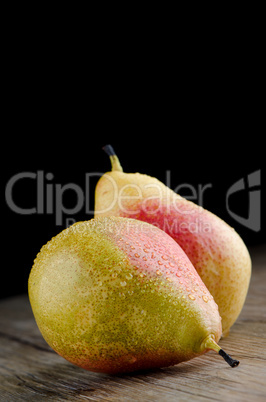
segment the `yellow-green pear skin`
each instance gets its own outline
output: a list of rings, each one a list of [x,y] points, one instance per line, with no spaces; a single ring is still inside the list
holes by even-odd
[[[116,217],[107,217],[77,223],[64,230],[45,245],[36,257],[29,278],[28,289],[31,306],[38,326],[45,340],[58,354],[74,364],[91,371],[113,374],[167,366],[191,359],[211,349],[215,350],[225,358],[222,350],[217,344],[221,335],[221,319],[215,302],[186,255],[174,240],[163,231],[147,223],[132,219]],[[237,365],[237,361],[228,361],[231,366]]]
[[[214,214],[177,194],[157,179],[140,173],[124,173],[112,147],[108,146],[105,149],[110,156],[113,169],[102,176],[97,184],[95,194],[95,217],[104,216],[116,216],[127,217],[145,221],[159,227],[172,237],[182,248],[188,256],[200,276],[217,303],[222,320],[223,336],[227,335],[231,327],[238,317],[243,307],[248,290],[251,274],[251,261],[249,253],[243,241],[234,229]]]

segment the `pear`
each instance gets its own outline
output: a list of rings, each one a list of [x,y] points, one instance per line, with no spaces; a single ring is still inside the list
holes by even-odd
[[[42,248],[34,262],[29,278],[29,298],[37,324],[45,340],[57,353],[74,364],[91,371],[113,374],[145,369],[164,367],[194,358],[209,350],[217,351],[233,367],[237,366],[239,362],[228,355],[217,345],[221,335],[221,319],[216,304],[188,258],[175,241],[163,231],[150,224],[129,218],[111,217],[103,217],[74,224],[57,235]]]
[[[243,241],[233,228],[211,212],[180,196],[155,178],[139,173],[124,173],[119,161],[112,147],[108,145],[104,149],[110,157],[112,165],[112,171],[103,175],[97,183],[95,193],[95,217],[112,215],[137,219],[156,225],[167,233],[182,247],[218,305],[222,320],[223,336],[228,335],[230,328],[238,317],[243,307],[248,290],[251,274],[251,261],[249,253]]]

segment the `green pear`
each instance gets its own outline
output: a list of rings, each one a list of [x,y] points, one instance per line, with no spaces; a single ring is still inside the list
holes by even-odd
[[[247,249],[243,241],[233,228],[212,213],[177,194],[157,179],[140,173],[124,173],[112,146],[107,146],[103,148],[110,155],[113,170],[103,175],[97,183],[95,194],[95,217],[104,216],[116,216],[127,217],[145,221],[159,227],[167,233],[182,247],[218,305],[222,321],[223,335],[226,336],[242,310],[246,297],[249,285],[251,273],[251,260]]]
[[[174,240],[163,231],[150,224],[133,219],[116,217],[104,217],[84,222],[79,222],[64,230],[45,245],[36,257],[29,278],[29,298],[37,324],[45,340],[57,353],[74,364],[90,371],[114,374],[144,369],[164,367],[194,358],[212,349],[217,352],[233,367],[239,363],[224,352],[217,343],[221,335],[221,319],[215,302],[186,255]]]

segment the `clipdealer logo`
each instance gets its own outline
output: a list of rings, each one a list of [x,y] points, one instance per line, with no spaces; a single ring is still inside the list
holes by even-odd
[[[9,208],[14,212],[21,215],[44,214],[55,214],[55,224],[58,226],[64,225],[69,226],[76,222],[74,216],[84,208],[86,214],[94,215],[94,211],[90,209],[90,180],[93,178],[99,179],[104,173],[97,172],[85,173],[85,184],[84,188],[75,183],[60,184],[53,182],[54,177],[53,173],[46,173],[41,170],[36,172],[20,172],[11,177],[6,184],[5,193],[6,202]],[[225,196],[225,204],[227,212],[235,221],[253,231],[258,232],[261,228],[261,171],[257,170],[246,177],[241,178],[230,186]],[[37,196],[35,205],[30,205],[27,207],[19,205],[19,200],[14,198],[14,190],[16,186],[22,180],[31,180]],[[204,193],[214,186],[210,183],[204,185],[200,184],[196,187],[188,183],[184,183],[177,186],[173,191],[177,193],[184,191],[191,193],[183,198],[193,201],[203,207]],[[240,216],[230,208],[229,201],[232,195],[243,191],[243,196],[248,196],[248,214],[244,216]],[[67,207],[64,202],[66,195],[65,193],[70,191],[75,195],[76,203],[73,207]],[[109,208],[112,208],[116,198],[122,197],[123,187],[119,192],[113,180],[114,199]],[[166,176],[165,185],[171,188],[171,172],[166,170]],[[139,188],[139,196],[141,199],[141,192]]]
[[[231,217],[233,217],[237,222],[250,229],[256,232],[260,231],[261,227],[261,191],[260,187],[261,183],[261,172],[262,171],[258,170],[248,175],[246,178],[242,178],[233,184],[231,186],[228,190],[226,196],[226,208]],[[247,218],[239,215],[234,212],[230,210],[229,204],[229,200],[232,195],[239,192],[248,192],[248,211]]]
[[[14,212],[21,215],[29,215],[36,214],[40,215],[45,214],[55,214],[55,224],[59,226],[63,225],[63,216],[67,215],[65,223],[68,226],[76,222],[73,216],[82,210],[85,205],[85,214],[91,214],[95,213],[90,208],[89,204],[90,194],[90,179],[94,177],[100,178],[103,174],[98,172],[92,173],[87,173],[85,176],[85,190],[75,183],[68,183],[63,185],[58,183],[53,183],[54,175],[51,173],[44,173],[44,171],[37,171],[36,173],[32,172],[24,172],[18,173],[11,177],[6,185],[5,194],[6,202],[9,208]],[[37,198],[36,205],[25,207],[21,207],[18,200],[14,200],[14,190],[17,183],[22,180],[30,180],[34,182],[35,189]],[[65,206],[64,201],[65,193],[70,191],[76,195],[76,204],[71,208]]]

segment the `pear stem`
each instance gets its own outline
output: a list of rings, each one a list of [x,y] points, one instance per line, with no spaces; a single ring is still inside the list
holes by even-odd
[[[233,368],[238,366],[240,362],[239,361],[234,359],[229,355],[222,349],[221,348],[219,352],[218,352],[231,367]]]
[[[123,170],[120,163],[118,158],[112,146],[110,145],[105,145],[102,149],[105,151],[110,158],[111,161],[112,171],[118,171],[123,172]]]
[[[206,349],[210,349],[216,351],[219,355],[223,357],[226,362],[233,368],[238,366],[240,362],[239,361],[234,359],[223,350],[215,341],[212,337],[208,337],[204,344],[204,346]]]

